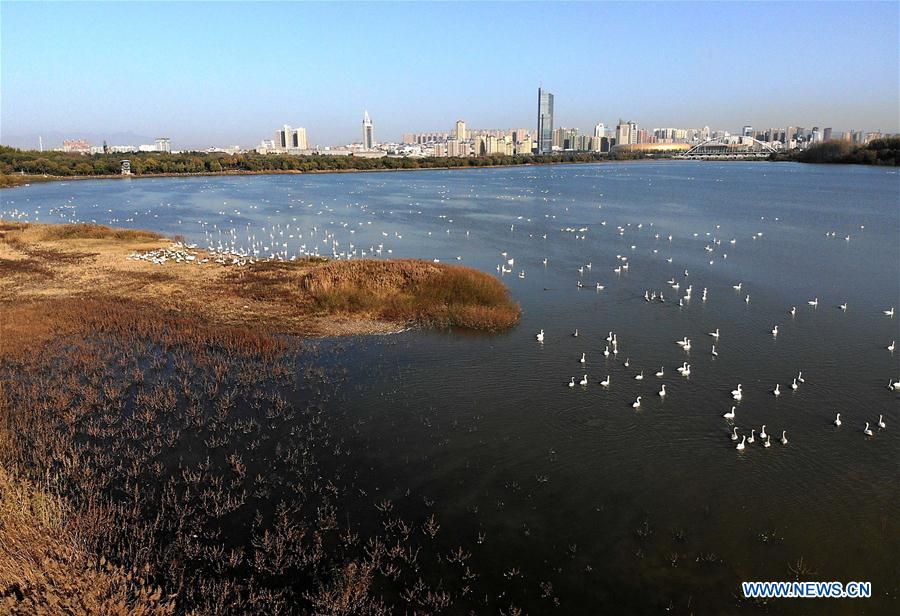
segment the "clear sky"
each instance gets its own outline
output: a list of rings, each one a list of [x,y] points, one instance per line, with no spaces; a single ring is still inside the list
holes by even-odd
[[[590,129],[595,123],[631,119],[644,127],[709,127],[737,130],[746,123],[755,127],[812,126],[897,132],[900,113],[899,2],[755,3],[254,3],[0,3],[0,143],[34,147],[40,134],[51,148],[65,137],[109,138],[111,144],[138,137],[170,136],[173,148],[236,144],[254,146],[283,123],[306,127],[311,145],[358,141],[364,108],[373,116],[376,140],[398,140],[403,132],[449,129],[457,118],[472,127],[531,127],[535,123],[537,86],[541,83],[555,95],[555,125]]]

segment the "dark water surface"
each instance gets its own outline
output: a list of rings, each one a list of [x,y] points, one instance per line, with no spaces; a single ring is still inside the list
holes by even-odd
[[[434,502],[444,531],[468,539],[484,534],[472,559],[501,595],[510,576],[551,582],[567,613],[691,611],[727,612],[736,608],[740,580],[871,580],[875,599],[778,602],[769,610],[796,613],[899,613],[900,602],[900,392],[887,386],[900,378],[900,352],[885,348],[900,337],[900,312],[892,319],[881,311],[900,305],[900,175],[892,169],[771,163],[636,163],[373,174],[180,178],[49,183],[3,192],[0,217],[49,222],[76,220],[178,233],[200,243],[271,252],[434,258],[492,272],[509,258],[515,261],[503,278],[524,310],[521,325],[502,336],[422,332],[322,342],[339,348],[347,378],[341,403],[344,420],[365,427],[352,445],[360,469],[372,475],[373,491],[359,503],[414,494]],[[738,452],[729,436],[734,425],[742,435],[756,429],[757,441]],[[609,331],[615,332],[620,353],[603,357]],[[645,289],[665,293],[666,303],[643,301]],[[773,439],[765,449],[757,436],[763,423]],[[743,384],[743,400],[734,404],[729,391]],[[692,367],[687,380],[675,371],[686,360]],[[693,341],[689,353],[674,343],[685,336]],[[806,380],[794,391],[789,385],[800,370]],[[589,385],[566,386],[586,373]],[[721,418],[735,404],[735,421]],[[690,284],[693,298],[678,306]],[[862,434],[867,421],[875,436]],[[611,387],[598,385],[609,374]]]

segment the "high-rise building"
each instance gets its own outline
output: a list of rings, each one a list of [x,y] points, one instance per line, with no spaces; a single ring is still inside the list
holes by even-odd
[[[544,154],[552,152],[553,134],[553,116],[554,98],[552,93],[547,92],[542,88],[538,88],[538,109],[537,132],[537,154]]]
[[[374,144],[373,125],[368,114],[367,109],[364,113],[363,128],[363,149],[368,151],[374,149]]]
[[[282,129],[279,129],[274,132],[274,145],[273,149],[277,151],[285,151],[294,149],[307,150],[308,146],[307,136],[305,128],[299,127],[295,129],[288,125],[284,125]]]
[[[823,129],[823,140],[826,141],[830,141],[832,138],[832,129],[831,127],[827,127]]]
[[[166,137],[155,138],[156,151],[170,153],[171,151],[170,138]]]
[[[753,127],[748,125],[744,125],[742,129],[742,136],[752,136],[753,132]]]
[[[637,144],[638,132],[636,123],[632,121],[624,122],[620,119],[616,129],[616,145]]]
[[[593,136],[600,138],[605,136],[605,125],[602,123],[595,124]]]
[[[457,120],[455,126],[455,139],[460,142],[465,141],[466,139],[466,123],[462,120]]]

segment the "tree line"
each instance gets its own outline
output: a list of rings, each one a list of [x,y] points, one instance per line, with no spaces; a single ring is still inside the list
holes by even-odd
[[[900,137],[888,137],[874,140],[862,146],[854,146],[843,141],[830,141],[814,145],[799,152],[778,153],[772,157],[776,160],[792,160],[808,163],[825,163],[858,164],[889,166],[897,166],[900,162]]]
[[[62,177],[120,175],[122,159],[130,159],[132,174],[137,175],[222,173],[233,172],[280,172],[357,171],[377,170],[475,167],[598,161],[635,158],[635,154],[628,153],[564,152],[547,155],[493,155],[477,157],[369,158],[352,156],[292,155],[245,153],[234,155],[222,153],[191,152],[173,153],[152,152],[121,154],[96,154],[90,155],[62,152],[40,152],[0,146],[0,174],[24,174]]]

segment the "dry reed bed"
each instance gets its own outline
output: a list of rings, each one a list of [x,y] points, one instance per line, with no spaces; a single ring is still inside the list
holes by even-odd
[[[327,262],[321,259],[303,259],[292,262],[261,262],[240,266],[170,262],[162,266],[125,258],[133,252],[165,248],[171,243],[155,233],[109,228],[98,225],[45,225],[0,222],[0,303],[52,298],[108,296],[131,302],[139,300],[160,310],[196,314],[209,321],[229,325],[245,325],[294,334],[335,335],[394,331],[401,326],[457,327],[499,332],[516,325],[520,312],[504,285],[493,276],[470,268],[412,260]]]
[[[44,343],[27,348],[15,347],[0,358],[0,467],[18,469],[24,479],[42,482],[39,490],[19,480],[19,490],[53,504],[49,515],[51,532],[30,530],[44,514],[3,514],[0,531],[27,541],[0,541],[0,598],[20,613],[53,613],[59,596],[86,602],[85,613],[274,614],[375,614],[480,611],[497,601],[468,561],[476,548],[474,533],[464,543],[445,535],[431,505],[410,498],[397,502],[380,496],[379,478],[364,479],[345,438],[331,428],[339,401],[340,370],[322,368],[315,348],[243,327],[222,327],[192,316],[160,314],[143,305],[84,298],[45,301],[18,334]],[[504,585],[503,605],[540,593],[517,577]]]
[[[518,577],[505,584],[501,603],[492,598],[496,586],[470,567],[475,533],[464,541],[444,533],[430,505],[409,497],[397,503],[382,497],[379,476],[367,476],[344,437],[331,429],[340,398],[341,370],[324,368],[311,344],[272,333],[292,327],[253,327],[198,308],[184,287],[197,284],[217,310],[238,303],[257,321],[273,311],[297,330],[323,326],[323,314],[458,326],[475,323],[467,310],[488,310],[491,327],[513,323],[519,314],[501,285],[488,276],[422,262],[262,264],[252,268],[160,268],[124,261],[123,252],[168,244],[152,234],[120,232],[92,226],[48,227],[3,223],[0,228],[0,304],[0,470],[0,567],[0,606],[9,613],[208,614],[367,614],[471,612],[502,604],[506,613],[520,613],[513,604],[540,593]],[[500,303],[506,311],[505,321],[490,311]],[[289,309],[302,314],[297,320],[284,317]]]

